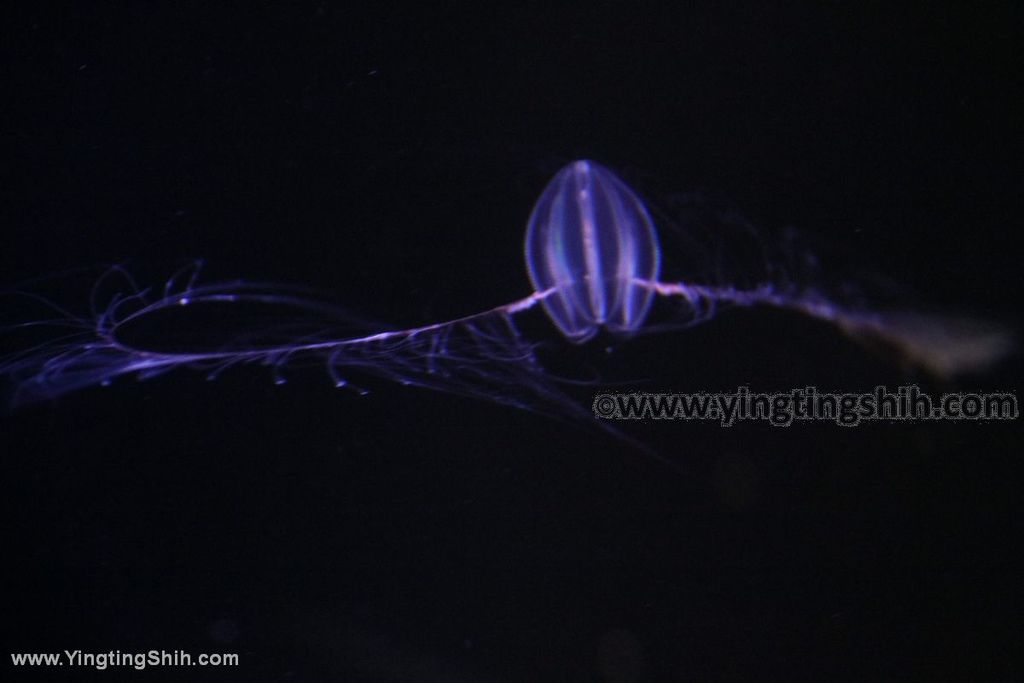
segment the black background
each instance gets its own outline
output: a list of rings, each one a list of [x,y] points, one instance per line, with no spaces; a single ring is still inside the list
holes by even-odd
[[[381,384],[366,398],[332,389],[321,372],[296,372],[284,387],[252,367],[209,382],[184,372],[140,384],[126,379],[1,417],[4,652],[182,650],[240,652],[240,670],[211,675],[249,680],[1009,680],[1021,642],[1019,538],[1019,427],[1014,423],[801,424],[784,430],[763,424],[642,423],[627,430],[682,470],[674,471],[610,436],[485,402]],[[893,278],[930,305],[1012,323],[1019,307],[1020,9],[828,3],[730,9],[606,2],[494,6],[323,2],[69,7],[10,14],[3,19],[3,188],[0,278],[5,285],[83,265],[125,261],[160,265],[203,256],[208,280],[242,278],[312,285],[370,317],[404,325],[445,320],[512,301],[530,292],[521,255],[524,222],[540,189],[561,163],[587,156],[614,167],[653,202],[699,187],[726,194],[766,234],[788,225],[842,259]],[[1015,362],[958,384],[937,382],[867,352],[826,326],[775,311],[729,314],[699,328],[620,344],[628,372],[654,391],[783,391],[807,385],[850,391],[916,381],[929,390],[1018,390]],[[50,670],[48,681],[82,674]]]

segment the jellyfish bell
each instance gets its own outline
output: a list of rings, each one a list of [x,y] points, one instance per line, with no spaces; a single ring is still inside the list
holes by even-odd
[[[525,258],[531,282],[538,293],[546,293],[541,302],[549,317],[567,339],[577,344],[587,342],[602,328],[615,335],[630,335],[643,326],[656,292],[646,284],[657,282],[660,266],[660,250],[653,221],[640,197],[609,169],[589,160],[577,160],[562,168],[544,189],[529,218],[525,240]]]

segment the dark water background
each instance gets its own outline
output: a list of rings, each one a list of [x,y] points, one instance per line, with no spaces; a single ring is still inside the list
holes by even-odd
[[[1010,680],[1020,642],[1020,431],[1018,423],[895,423],[864,426],[665,423],[629,425],[628,433],[686,470],[678,474],[609,436],[475,400],[378,384],[367,398],[334,390],[319,371],[296,373],[281,387],[262,369],[247,369],[210,383],[188,373],[87,391],[1,417],[5,652],[177,649],[241,653],[241,667],[211,676],[249,680],[469,681]],[[129,260],[141,269],[203,256],[209,280],[245,278],[312,285],[371,318],[415,325],[487,309],[529,293],[521,255],[523,227],[535,197],[561,163],[587,156],[617,169],[653,203],[670,208],[679,192],[726,196],[769,239],[789,225],[843,268],[887,276],[930,306],[1013,323],[1020,315],[1020,8],[901,9],[835,2],[730,10],[602,3],[469,8],[316,3],[38,9],[5,18],[0,282],[8,284],[74,267]],[[1019,390],[1019,362],[955,383],[937,382],[864,350],[824,325],[775,311],[725,316],[697,329],[622,344],[615,356],[621,372],[653,390],[858,390],[916,382],[927,390]]]

